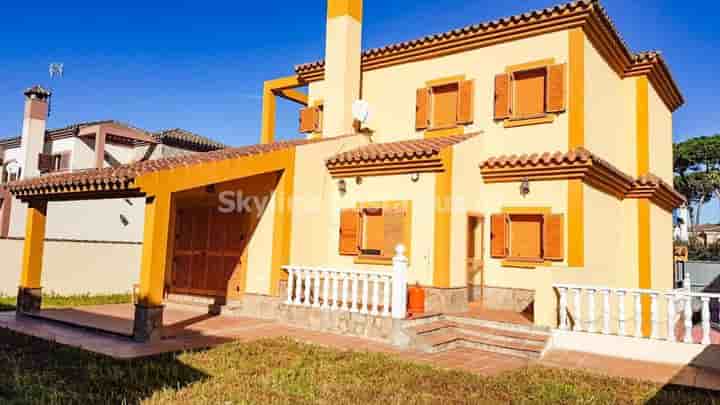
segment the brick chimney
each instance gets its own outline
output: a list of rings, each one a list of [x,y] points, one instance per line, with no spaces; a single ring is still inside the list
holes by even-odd
[[[363,0],[328,0],[326,36],[324,113],[323,132],[324,136],[330,137],[354,133],[352,111],[352,103],[360,97],[362,37]]]
[[[49,99],[51,95],[49,91],[38,85],[29,88],[24,92],[25,98],[25,102],[21,143],[21,148],[24,159],[22,163],[22,178],[37,177],[40,173],[38,167],[39,154],[43,152],[47,120],[48,116]]]

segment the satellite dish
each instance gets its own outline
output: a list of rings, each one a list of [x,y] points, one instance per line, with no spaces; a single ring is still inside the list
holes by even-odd
[[[370,112],[370,107],[368,102],[364,100],[356,100],[352,106],[352,110],[353,118],[361,123],[361,124],[366,123],[369,118]]]

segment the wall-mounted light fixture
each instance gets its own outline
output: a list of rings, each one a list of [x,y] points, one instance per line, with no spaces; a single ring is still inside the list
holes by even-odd
[[[205,187],[205,191],[210,194],[216,193],[215,192],[216,190],[215,185],[214,185],[210,184],[212,185],[208,185]]]
[[[520,188],[520,195],[524,197],[530,193],[530,188],[529,181],[527,177],[526,177],[521,181]]]
[[[363,184],[362,183],[363,180],[361,176],[356,176],[355,181],[357,185]]]
[[[338,190],[341,195],[344,195],[347,191],[347,185],[345,179],[342,179],[338,181]]]
[[[418,182],[420,178],[420,173],[416,172],[411,175],[411,181],[414,182]]]

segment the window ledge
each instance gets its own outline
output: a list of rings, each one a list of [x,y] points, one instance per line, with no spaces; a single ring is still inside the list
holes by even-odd
[[[501,267],[517,268],[530,269],[534,269],[538,267],[547,267],[552,266],[552,262],[550,261],[539,260],[537,261],[517,259],[509,259],[501,262]]]
[[[464,134],[464,125],[457,125],[453,126],[438,127],[428,128],[425,132],[425,138],[429,138],[449,136],[460,135]]]
[[[546,114],[548,115],[523,118],[512,118],[504,120],[504,128],[510,128],[524,126],[553,123],[555,119],[555,115],[551,114]]]
[[[359,264],[382,265],[392,265],[393,263],[392,258],[373,257],[363,256],[359,256],[354,259],[354,264]]]

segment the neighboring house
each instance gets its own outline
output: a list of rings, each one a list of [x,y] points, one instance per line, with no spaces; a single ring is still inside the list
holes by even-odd
[[[274,317],[285,297],[286,264],[374,271],[371,277],[389,276],[396,244],[406,245],[410,281],[426,290],[426,312],[462,312],[475,300],[488,308],[529,312],[536,325],[555,326],[558,316],[555,283],[604,285],[609,287],[666,289],[673,288],[673,209],[684,201],[672,187],[672,113],[685,102],[662,56],[656,52],[632,53],[597,0],[574,2],[371,50],[361,51],[362,0],[329,0],[325,60],[296,66],[294,75],[264,83],[262,144],[98,170],[56,174],[8,184],[10,193],[30,204],[25,255],[41,257],[45,223],[55,220],[46,203],[64,205],[74,200],[144,197],[145,221],[139,297],[135,320],[135,337],[142,340],[156,337],[166,293],[216,298],[218,302],[237,301],[244,312]],[[308,139],[274,142],[275,101],[277,96],[301,103],[300,128]],[[24,263],[19,298],[21,311],[36,311],[40,288],[53,289],[41,280],[42,262],[38,259]],[[360,98],[370,107],[369,120],[354,121],[353,107]],[[301,300],[328,294],[317,286]],[[346,279],[342,293],[333,297],[348,304]],[[360,293],[354,281],[352,296],[368,294],[368,283]],[[312,286],[311,272],[302,272],[304,283]],[[642,301],[642,311],[649,313],[649,302]]]
[[[701,224],[693,227],[693,232],[703,243],[706,247],[717,243],[720,238],[720,225],[716,224]]]
[[[38,85],[25,90],[25,104],[22,135],[0,140],[0,184],[18,180],[42,177],[58,173],[69,173],[96,168],[111,167],[147,160],[219,149],[225,145],[181,129],[172,129],[152,133],[120,122],[109,120],[78,123],[61,128],[46,130],[50,93]],[[133,268],[137,265],[142,237],[143,211],[142,200],[129,199],[125,200],[77,202],[61,206],[52,204],[49,211],[59,219],[50,223],[47,230],[47,238],[71,250],[79,244],[92,244],[95,253],[104,254],[102,247],[112,250],[125,248],[134,251],[127,258],[112,262],[116,268]],[[26,209],[23,203],[10,197],[9,193],[3,191],[0,195],[0,239],[0,250],[5,263],[19,261],[21,256],[20,244],[16,241],[25,237]],[[89,279],[81,282],[70,277],[67,285],[57,286],[57,291],[89,292],[98,288],[98,284]],[[14,293],[17,274],[0,274],[0,293]],[[127,280],[122,284],[114,286],[114,291],[129,291],[137,278],[124,270]],[[78,267],[74,260],[53,261],[59,272],[69,278],[66,266]],[[104,287],[99,291],[109,291]]]

